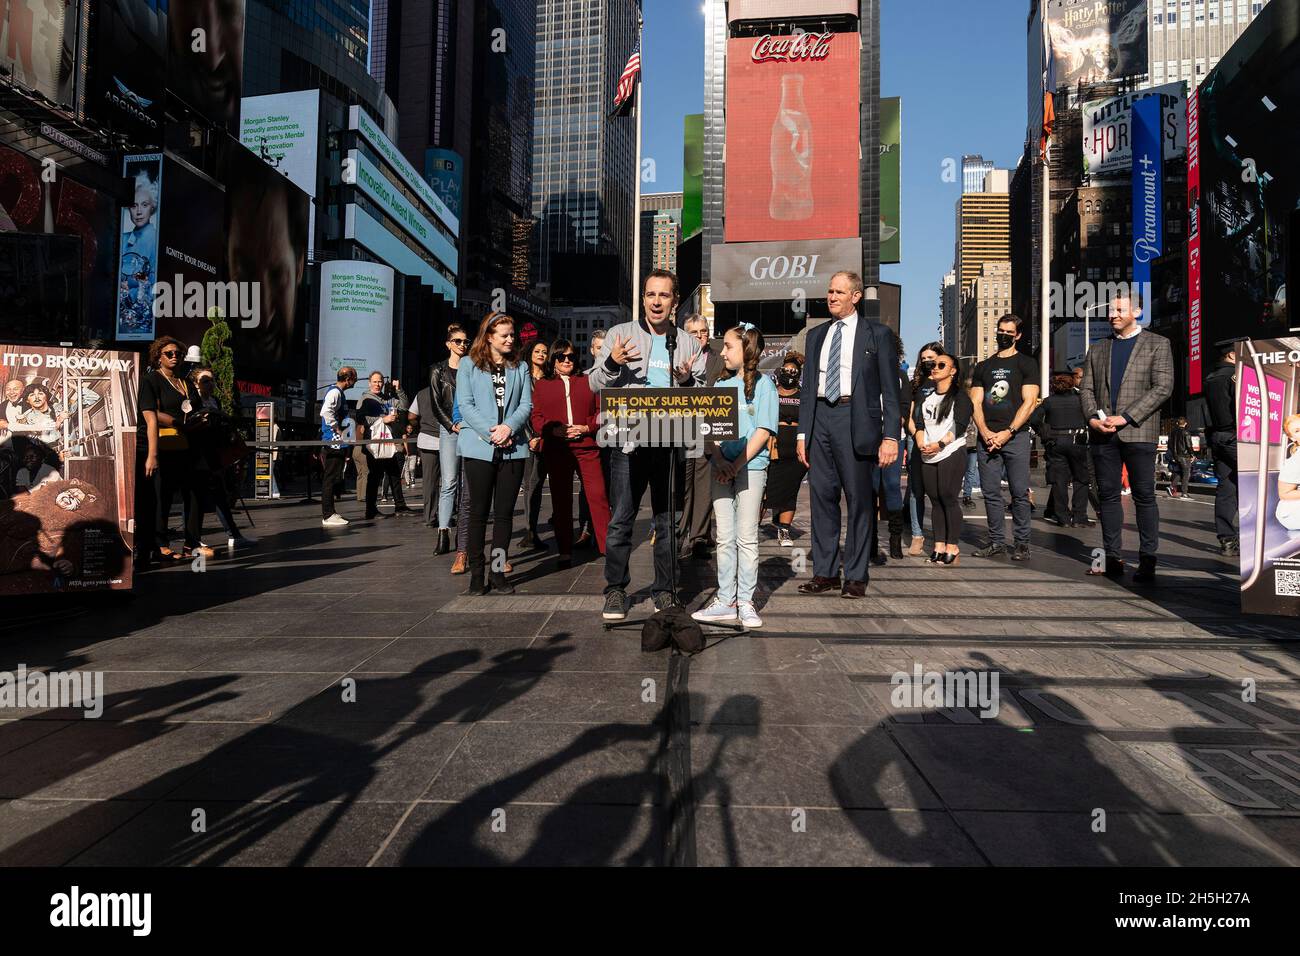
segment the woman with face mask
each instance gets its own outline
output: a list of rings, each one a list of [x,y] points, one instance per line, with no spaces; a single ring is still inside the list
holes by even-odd
[[[777,375],[778,417],[778,431],[769,441],[768,449],[770,457],[767,484],[767,507],[771,510],[773,523],[781,547],[792,547],[791,526],[796,509],[798,493],[807,471],[798,458],[796,446],[798,430],[803,356],[797,352],[789,352],[784,358],[783,364]]]

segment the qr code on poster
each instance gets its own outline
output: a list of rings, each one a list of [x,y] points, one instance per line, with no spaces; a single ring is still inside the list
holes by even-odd
[[[1300,571],[1275,569],[1275,596],[1300,597]]]

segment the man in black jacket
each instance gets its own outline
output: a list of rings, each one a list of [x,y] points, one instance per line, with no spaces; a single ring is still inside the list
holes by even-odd
[[[1218,481],[1215,497],[1215,523],[1222,556],[1239,555],[1236,426],[1235,402],[1236,346],[1238,339],[1216,343],[1213,355],[1218,360],[1214,368],[1204,379],[1203,389],[1208,411],[1209,423],[1206,431]]]

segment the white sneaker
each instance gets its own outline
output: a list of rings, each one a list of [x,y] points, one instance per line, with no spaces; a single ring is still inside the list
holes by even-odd
[[[691,618],[703,623],[736,621],[737,610],[735,605],[725,604],[716,599],[706,607],[693,613]]]
[[[738,604],[738,617],[741,625],[748,629],[755,629],[763,627],[763,622],[752,603],[743,602]]]
[[[787,548],[792,547],[792,540],[788,529],[784,528],[778,529],[778,536],[779,546]]]
[[[322,526],[327,527],[341,527],[349,525],[349,521],[336,513],[327,518],[322,520]]]
[[[1123,488],[1121,492],[1122,496],[1131,496],[1131,489],[1127,488]]]

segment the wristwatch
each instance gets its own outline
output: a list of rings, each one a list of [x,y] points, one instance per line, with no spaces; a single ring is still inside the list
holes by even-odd
[[[1013,426],[1009,426],[1007,430],[1012,438],[1014,438],[1018,432],[1017,428]]]

